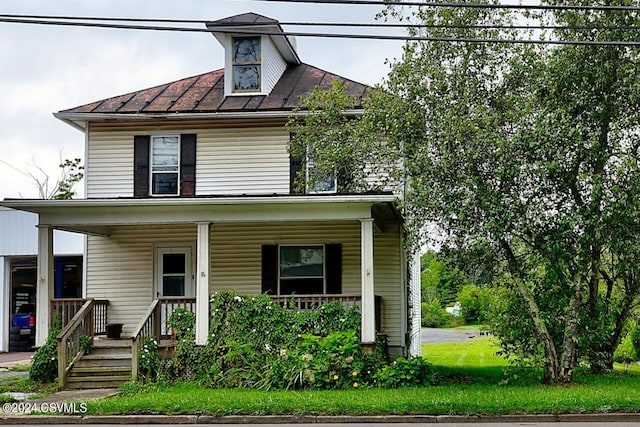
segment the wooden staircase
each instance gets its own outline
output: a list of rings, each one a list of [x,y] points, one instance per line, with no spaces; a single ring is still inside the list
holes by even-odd
[[[90,354],[84,355],[74,363],[67,376],[66,383],[66,388],[71,389],[81,389],[110,388],[117,387],[126,382],[132,380],[132,349],[130,339],[114,340],[96,337]]]

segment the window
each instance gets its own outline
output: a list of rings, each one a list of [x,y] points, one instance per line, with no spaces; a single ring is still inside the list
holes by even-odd
[[[151,136],[151,195],[179,195],[179,189],[180,141],[179,136]]]
[[[325,244],[291,245],[280,245],[274,244],[262,245],[262,292],[273,295],[310,294],[342,294],[342,245],[338,243],[327,243]]]
[[[306,184],[307,182],[306,191],[308,193],[333,193],[337,192],[337,181],[335,172],[321,175],[313,172],[314,166],[314,161],[312,155],[311,147],[307,147],[307,153]]]
[[[233,78],[232,82],[233,92],[259,92],[261,89],[261,37],[236,37],[232,38],[232,72]]]
[[[279,257],[280,293],[285,295],[292,294],[324,294],[324,246],[281,246]]]

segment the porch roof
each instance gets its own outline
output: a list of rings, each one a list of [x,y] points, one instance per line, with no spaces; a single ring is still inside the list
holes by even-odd
[[[293,196],[288,195],[252,196],[230,196],[183,198],[159,198],[137,199],[132,198],[98,199],[49,200],[33,199],[5,199],[0,206],[39,214],[39,225],[44,225],[63,230],[88,234],[109,235],[111,226],[155,224],[242,222],[325,221],[356,220],[373,218],[377,227],[383,230],[385,221],[402,221],[401,216],[394,206],[395,195],[384,194],[345,195],[315,195]]]

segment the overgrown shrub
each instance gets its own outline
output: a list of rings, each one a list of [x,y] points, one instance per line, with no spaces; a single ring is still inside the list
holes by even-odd
[[[282,308],[265,295],[253,296],[243,296],[231,291],[221,291],[211,298],[211,321],[208,340],[206,346],[195,346],[195,316],[190,312],[178,308],[167,322],[175,333],[176,345],[173,358],[162,374],[172,379],[190,381],[195,380],[207,387],[241,387],[265,389],[342,389],[376,385],[373,380],[375,373],[388,364],[385,344],[381,340],[373,354],[364,353],[360,341],[360,317],[357,307],[346,309],[338,302],[329,303],[318,309],[298,312],[294,307]],[[401,386],[410,381],[401,380],[397,386]]]
[[[410,359],[399,358],[390,364],[384,367],[373,376],[376,383],[379,387],[386,388],[413,387],[427,386],[434,382],[433,368],[431,364],[421,357],[408,358]]]
[[[57,377],[58,371],[57,337],[60,333],[62,329],[61,324],[61,318],[58,314],[54,319],[53,323],[51,327],[45,344],[38,349],[33,356],[32,363],[29,369],[29,378],[34,381],[42,383],[46,383],[54,381]]]
[[[160,361],[158,343],[155,338],[147,338],[140,350],[139,360],[140,366],[140,372],[143,382],[156,381],[161,374],[160,367]]]

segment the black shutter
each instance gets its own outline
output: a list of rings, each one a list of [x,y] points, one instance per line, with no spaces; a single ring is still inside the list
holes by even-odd
[[[272,295],[277,295],[278,287],[278,245],[262,245],[262,293],[266,293]]]
[[[326,286],[327,294],[342,294],[342,244],[326,244],[325,247],[326,255],[325,253],[326,263]]]
[[[296,159],[290,156],[290,194],[298,194],[302,191],[297,191],[295,186],[296,182],[296,178],[302,170],[302,159]]]
[[[141,135],[137,136],[134,136],[134,198],[144,198],[149,197],[150,193],[149,188],[150,175],[149,174],[150,150],[150,137],[147,135]]]
[[[181,160],[180,169],[180,196],[191,197],[195,196],[196,161],[196,134],[182,134],[181,137],[180,156]]]

